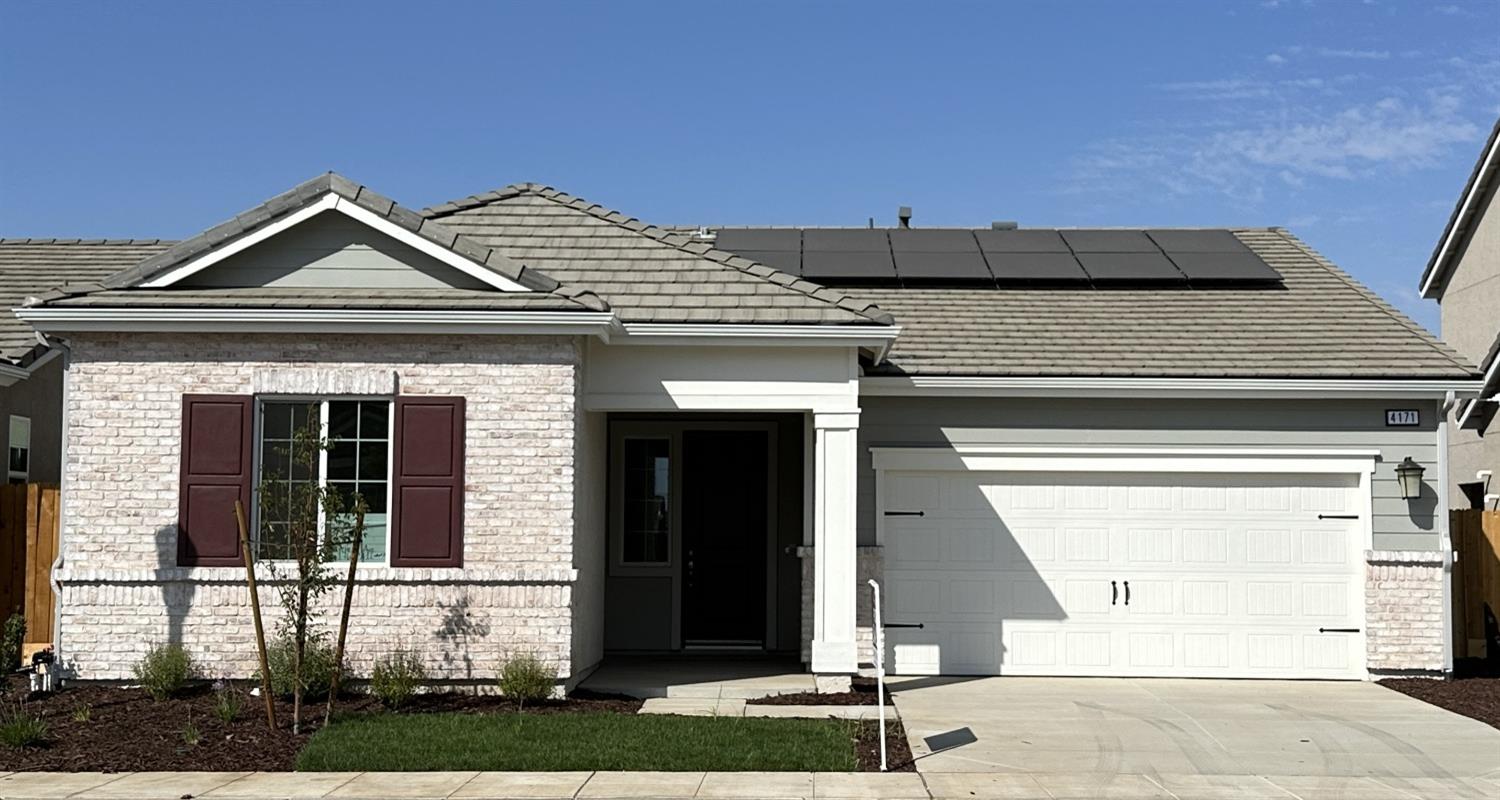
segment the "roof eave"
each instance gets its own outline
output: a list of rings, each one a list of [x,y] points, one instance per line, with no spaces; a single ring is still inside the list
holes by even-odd
[[[860,378],[860,394],[888,396],[1067,397],[1212,398],[1317,398],[1442,399],[1452,393],[1457,397],[1477,397],[1484,383],[1476,378],[1280,378],[1079,376],[1035,376],[873,375]]]
[[[1500,118],[1496,122],[1430,258],[1419,283],[1421,297],[1428,299],[1440,299],[1452,268],[1452,256],[1473,229],[1470,218],[1479,198],[1488,189],[1500,162]]]

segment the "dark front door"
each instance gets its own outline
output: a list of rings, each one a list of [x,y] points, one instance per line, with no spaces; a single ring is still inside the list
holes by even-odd
[[[683,435],[683,564],[682,635],[686,646],[759,646],[764,644],[767,595],[766,574],[768,539],[768,435],[766,431],[724,430],[687,431]]]

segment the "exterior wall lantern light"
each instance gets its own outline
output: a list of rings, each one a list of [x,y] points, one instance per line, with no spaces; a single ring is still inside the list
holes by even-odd
[[[1422,476],[1425,469],[1408,456],[1394,468],[1400,485],[1402,498],[1408,500],[1416,499],[1420,497],[1422,490]]]

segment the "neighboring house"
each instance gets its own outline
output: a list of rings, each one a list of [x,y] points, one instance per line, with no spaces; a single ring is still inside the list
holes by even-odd
[[[1439,301],[1441,309],[1441,333],[1445,341],[1469,361],[1480,364],[1485,383],[1478,398],[1461,401],[1454,407],[1449,437],[1451,504],[1457,508],[1496,508],[1500,487],[1500,435],[1500,428],[1494,421],[1500,402],[1500,204],[1496,203],[1497,188],[1500,184],[1500,120],[1497,120],[1421,278],[1421,296]]]
[[[58,482],[60,475],[60,457],[63,368],[60,349],[51,346],[30,326],[7,314],[0,318],[0,430],[7,456],[7,483]],[[21,305],[30,297],[65,284],[97,282],[167,248],[166,244],[152,240],[0,239],[0,303],[7,309]]]
[[[152,641],[183,642],[210,674],[248,675],[255,662],[231,506],[254,506],[256,477],[286,472],[274,452],[309,404],[338,441],[320,478],[361,491],[371,504],[372,547],[359,575],[350,646],[357,671],[398,644],[417,648],[442,680],[489,680],[507,653],[538,652],[573,685],[610,653],[797,653],[819,675],[846,676],[868,659],[869,578],[884,582],[887,619],[925,626],[890,630],[895,669],[910,673],[1339,678],[1448,670],[1442,401],[1478,388],[1475,368],[1284,230],[666,230],[549,188],[526,183],[414,212],[339,176],[319,177],[98,283],[47,292],[16,315],[66,350],[60,652],[82,678],[123,678]],[[1427,473],[1406,499],[1395,467],[1408,458]],[[261,557],[276,557],[275,536],[261,535]]]

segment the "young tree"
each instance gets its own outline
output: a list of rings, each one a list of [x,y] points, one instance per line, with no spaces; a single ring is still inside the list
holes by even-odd
[[[303,670],[309,642],[317,642],[325,633],[316,616],[320,599],[335,588],[339,579],[331,564],[352,541],[357,522],[352,510],[363,503],[357,494],[346,498],[336,489],[319,481],[319,464],[332,442],[324,438],[317,406],[310,406],[303,424],[294,426],[290,445],[276,450],[274,459],[266,459],[259,489],[261,557],[266,560],[277,586],[284,615],[280,621],[281,633],[292,642],[293,733],[300,733],[300,714],[306,683]]]

